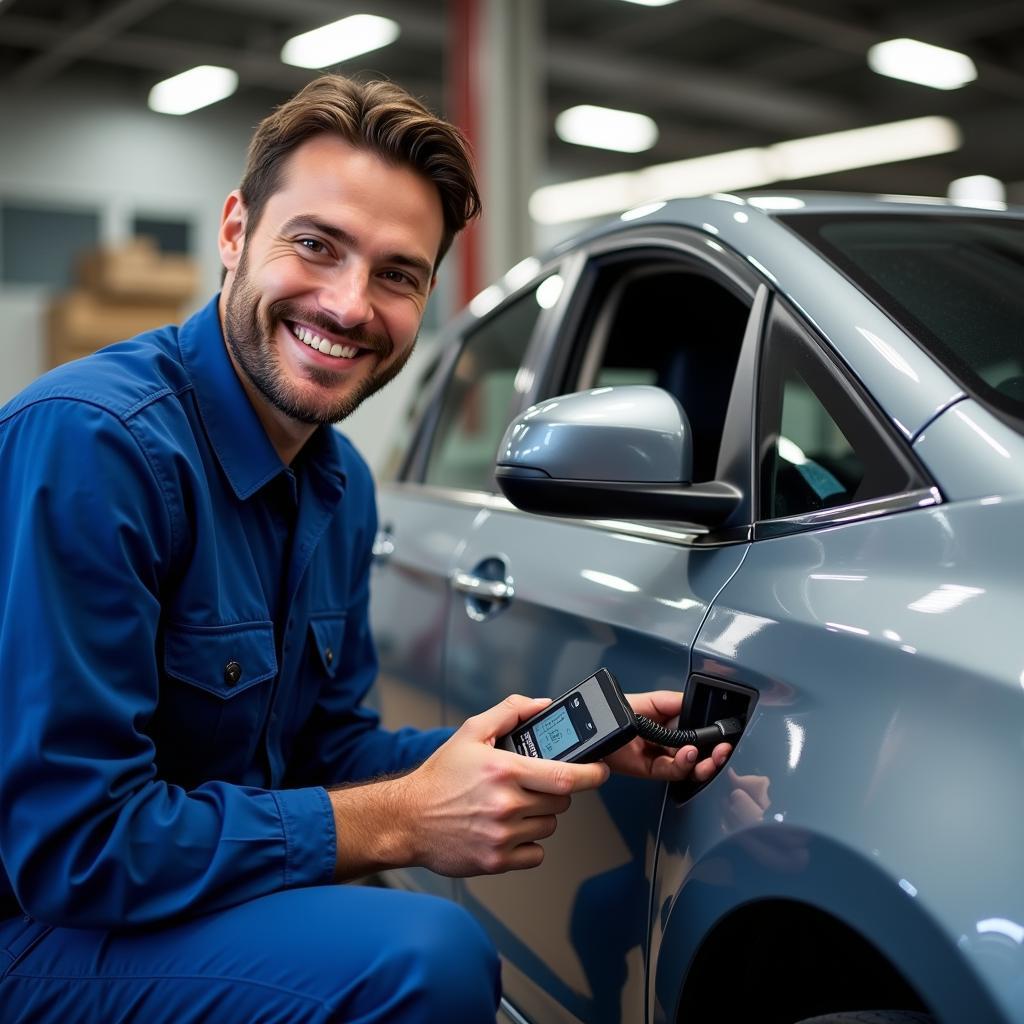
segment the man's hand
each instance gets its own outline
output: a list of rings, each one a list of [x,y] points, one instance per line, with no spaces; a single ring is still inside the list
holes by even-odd
[[[721,769],[733,749],[729,743],[717,744],[710,756],[698,762],[698,750],[692,746],[684,747],[674,752],[638,737],[604,759],[610,768],[618,773],[661,781],[673,782],[692,777],[695,781],[705,782]],[[625,695],[635,714],[641,714],[660,724],[666,725],[679,717],[682,701],[680,693],[668,691],[654,691],[646,693]]]
[[[539,843],[554,833],[558,815],[569,809],[572,793],[598,787],[608,778],[608,769],[602,762],[581,765],[528,757],[495,748],[495,740],[543,709],[551,701],[512,695],[494,707],[470,719],[422,765],[405,776],[332,792],[338,842],[337,878],[341,879],[389,867],[420,865],[444,875],[458,877],[537,867],[545,854]]]

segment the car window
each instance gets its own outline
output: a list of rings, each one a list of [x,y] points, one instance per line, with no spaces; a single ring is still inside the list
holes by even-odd
[[[635,257],[608,261],[595,267],[588,308],[583,317],[575,351],[562,391],[623,384],[646,384],[660,386],[678,397],[689,419],[694,441],[693,477],[697,482],[714,479],[723,426],[749,311],[748,303],[689,263]]]
[[[969,217],[962,213],[955,216],[917,215],[811,215],[782,218],[847,275],[926,348],[978,399],[1015,418],[1018,430],[1024,420],[1024,350],[1020,327],[1024,317],[1024,220],[1005,217]]]
[[[494,491],[493,466],[498,444],[517,407],[516,377],[541,311],[535,289],[498,312],[468,335],[444,393],[438,424],[433,439],[424,482],[434,486],[483,491]]]
[[[899,457],[892,442],[866,412],[853,387],[816,350],[791,313],[776,302],[762,360],[759,429],[761,460],[760,519],[796,516],[902,492],[919,486],[912,467]]]

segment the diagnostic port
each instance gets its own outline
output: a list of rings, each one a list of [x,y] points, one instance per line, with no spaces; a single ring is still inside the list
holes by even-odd
[[[718,720],[733,717],[747,722],[756,702],[758,692],[744,686],[707,676],[695,674],[690,677],[684,696],[682,727],[694,729],[708,725]]]
[[[758,695],[756,690],[731,682],[694,673],[688,681],[684,696],[683,709],[680,724],[681,728],[698,729],[724,719],[738,719],[745,728],[753,712]],[[670,798],[679,805],[698,793],[704,784],[688,780],[670,785]],[[734,746],[738,740],[732,740]]]

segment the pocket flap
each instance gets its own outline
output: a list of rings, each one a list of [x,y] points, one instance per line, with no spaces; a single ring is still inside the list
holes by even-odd
[[[226,699],[276,675],[277,665],[273,626],[271,622],[251,622],[221,626],[188,626],[178,624],[166,627],[164,637],[164,668],[168,675]]]
[[[311,616],[310,626],[313,642],[320,663],[327,674],[333,678],[340,660],[346,617],[344,613],[330,613]]]

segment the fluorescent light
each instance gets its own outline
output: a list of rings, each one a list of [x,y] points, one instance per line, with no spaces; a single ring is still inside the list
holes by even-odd
[[[612,214],[671,196],[691,196],[730,190],[756,188],[780,182],[941,154],[958,149],[962,141],[956,123],[947,118],[932,116],[798,139],[760,148],[749,148],[651,166],[644,169],[545,186],[532,193],[529,212],[537,223],[558,224]]]
[[[164,114],[183,115],[224,99],[236,92],[238,81],[237,73],[231,69],[203,64],[158,83],[150,90],[148,101],[150,109]]]
[[[869,49],[867,59],[869,67],[879,74],[943,90],[957,89],[976,79],[977,71],[973,62],[967,55],[908,38],[899,38],[876,44]]]
[[[574,144],[631,153],[641,152],[651,148],[658,139],[658,127],[652,119],[643,114],[590,105],[581,105],[567,109],[559,114],[555,122],[556,133],[563,140]]]
[[[957,204],[986,208],[1005,209],[1006,201],[1006,192],[1004,182],[992,176],[980,174],[958,178],[949,183],[947,194],[949,199]]]
[[[655,7],[665,6],[672,3],[677,2],[677,0],[625,0],[628,2],[644,6]]]
[[[393,20],[373,15],[360,14],[347,17],[289,39],[284,45],[281,52],[281,61],[295,66],[313,69],[324,68],[385,46],[397,39],[400,33],[400,26]]]

